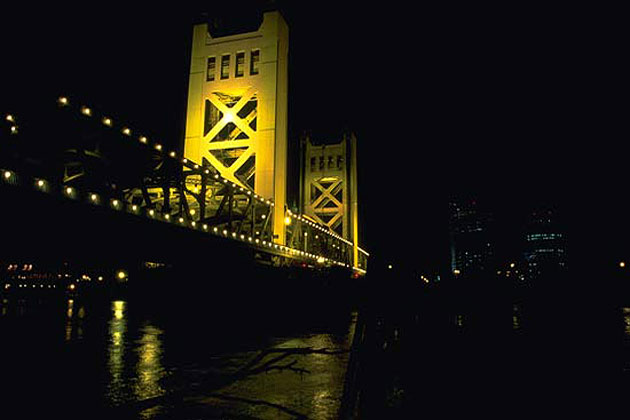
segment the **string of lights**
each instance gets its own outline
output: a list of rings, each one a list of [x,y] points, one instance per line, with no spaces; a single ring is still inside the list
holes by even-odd
[[[303,223],[351,246],[354,244],[334,232],[332,232],[323,226],[310,220],[306,217],[299,214],[295,214],[288,208],[286,212],[285,222],[288,226],[293,218]],[[242,186],[223,178],[220,174],[216,173],[214,178],[226,184],[239,189],[239,191],[244,192],[248,195],[252,195],[257,200],[270,206],[274,207],[275,203],[270,199],[260,196],[247,187]],[[158,143],[151,144],[148,138],[143,135],[138,135],[138,142],[151,146],[159,152],[163,152],[163,146]],[[87,117],[94,117],[94,110],[88,106],[82,105],[80,108],[80,113]],[[114,128],[114,123],[111,117],[107,116],[101,116],[101,121],[106,127]],[[71,101],[65,96],[60,96],[57,101],[60,106],[65,107],[70,107]],[[191,161],[186,158],[180,158],[181,163],[195,169],[199,169],[200,165]],[[131,137],[133,131],[127,126],[122,126],[120,130],[122,134]],[[179,159],[176,151],[169,151],[167,156],[174,159]],[[361,249],[360,251],[369,257],[368,253]],[[206,174],[210,173],[209,169],[205,169]]]
[[[136,205],[126,206],[121,200],[113,199],[106,202],[97,194],[88,192],[89,202],[94,205],[108,205],[111,209],[119,211],[126,209],[131,213],[138,215],[144,214],[148,218],[181,225],[196,230],[206,231],[224,237],[249,243],[260,248],[277,250],[292,256],[302,257],[313,260],[322,264],[327,263],[350,268],[350,264],[305,251],[267,241],[230,231],[226,229],[220,230],[216,226],[211,230],[207,224],[192,221],[188,222],[183,217],[175,218],[168,214],[162,215],[152,209],[145,211]],[[353,247],[353,243],[303,215],[294,213],[290,209],[286,209],[285,224],[289,225],[295,220],[348,245]],[[94,109],[86,105],[79,105],[79,113],[88,118],[99,119],[102,124],[109,128],[118,128],[122,135],[132,138],[134,131],[127,124],[117,127],[112,117],[104,114],[97,117]],[[190,169],[199,170],[202,166],[184,157],[180,157],[176,151],[165,152],[162,144],[150,141],[148,137],[142,134],[138,134],[137,139],[140,143],[148,146],[170,158],[179,160],[181,164]],[[214,173],[214,179],[253,198],[258,201],[274,208],[276,204],[270,199],[261,196],[253,192],[250,188],[234,183],[223,177],[218,173]],[[62,194],[67,198],[76,199],[82,194],[74,187],[69,186],[62,188]],[[50,191],[48,180],[43,179],[35,179],[32,186],[41,191]],[[5,182],[15,184],[17,180],[17,174],[10,170],[1,170]],[[5,120],[11,123],[10,128],[11,134],[17,134],[18,128],[15,115],[7,114]],[[71,109],[72,101],[66,96],[59,96],[56,103],[62,108]],[[359,267],[351,267],[361,273],[367,272]],[[210,169],[204,167],[204,173],[210,175]],[[359,248],[359,252],[369,256],[365,250]],[[333,244],[333,248],[339,248]]]
[[[248,243],[256,247],[264,249],[272,249],[294,257],[301,257],[322,264],[332,264],[344,267],[350,268],[349,264],[320,255],[264,240],[217,227],[210,228],[207,224],[193,221],[188,221],[182,217],[175,218],[168,214],[162,214],[152,209],[145,209],[135,204],[127,205],[121,200],[113,198],[108,200],[93,192],[83,192],[72,186],[66,186],[58,190],[62,196],[68,199],[77,200],[84,196],[90,204],[106,206],[115,211],[125,211],[138,216],[144,216],[154,220],[160,220],[164,222],[177,224],[194,230],[207,232],[230,239]],[[270,206],[274,206],[272,201],[264,198],[222,177],[215,173],[214,178],[222,182],[227,186],[236,189],[249,195],[253,195],[255,199]],[[288,211],[288,217],[299,221],[324,232],[350,245],[352,243],[338,236],[326,231],[320,226],[300,215],[296,215]],[[50,193],[55,190],[47,179],[37,178],[28,183],[38,191]],[[10,169],[0,169],[3,181],[10,185],[20,185],[18,174]],[[81,106],[80,113],[91,118],[95,115],[91,107]],[[182,163],[195,169],[200,169],[199,165],[183,157]],[[62,96],[58,100],[59,106],[69,106],[70,102],[67,97]],[[102,121],[106,126],[114,127],[113,120],[109,117],[103,117]],[[128,126],[121,129],[122,134],[130,136],[132,131]],[[139,142],[149,145],[149,141],[146,136],[139,136]],[[14,124],[16,118],[12,115],[7,115],[6,120]],[[156,150],[161,151],[161,144],[152,145]],[[169,152],[169,157],[176,158],[176,152]],[[16,133],[17,129],[11,129],[11,133]],[[360,272],[366,272],[359,268],[354,268]],[[209,174],[209,170],[205,169],[206,173]]]

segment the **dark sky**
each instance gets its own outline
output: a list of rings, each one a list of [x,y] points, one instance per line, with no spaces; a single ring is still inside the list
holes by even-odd
[[[589,58],[580,53],[589,48],[588,27],[568,10],[533,9],[526,6],[511,9],[446,7],[435,9],[399,2],[363,3],[358,8],[341,2],[279,2],[279,6],[290,26],[290,142],[296,142],[300,133],[307,128],[322,139],[334,137],[343,127],[356,131],[359,142],[360,201],[364,247],[371,251],[375,259],[409,261],[423,269],[438,269],[447,259],[446,203],[449,196],[460,193],[478,195],[493,208],[508,237],[531,207],[543,201],[565,206],[572,184],[570,169],[576,160],[573,152],[580,141],[575,125],[580,116],[574,112],[584,93],[584,65]],[[167,146],[182,144],[192,23],[205,12],[211,15],[226,12],[211,5],[201,9],[152,6],[142,11],[91,4],[66,10],[55,8],[11,9],[2,15],[5,67],[3,108],[54,99],[58,94],[78,96],[162,140]],[[251,3],[231,2],[243,11]],[[499,247],[510,249],[509,240]]]

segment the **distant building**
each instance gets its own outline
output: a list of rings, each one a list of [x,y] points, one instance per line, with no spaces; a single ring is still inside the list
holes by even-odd
[[[525,247],[524,256],[527,267],[527,276],[528,280],[535,279],[545,274],[566,270],[567,263],[566,235],[558,217],[557,212],[551,209],[542,209],[532,212],[530,219],[526,227],[525,238]]]
[[[451,254],[451,268],[453,272],[464,274],[473,271],[483,271],[494,268],[494,256],[491,237],[491,228],[492,218],[490,213],[479,208],[476,200],[466,199],[450,200],[449,206],[450,212],[449,223]]]

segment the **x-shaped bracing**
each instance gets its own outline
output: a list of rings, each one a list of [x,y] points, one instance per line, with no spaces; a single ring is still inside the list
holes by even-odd
[[[312,185],[316,187],[321,193],[321,195],[311,203],[314,212],[314,216],[318,219],[319,222],[328,226],[332,229],[338,219],[343,216],[343,205],[334,195],[334,191],[341,185],[342,181],[341,179],[337,179],[326,188],[321,185],[319,181],[312,182]],[[326,223],[319,216],[318,214],[327,213],[335,213],[335,216]],[[337,207],[318,207],[327,203],[326,199],[333,202]]]
[[[205,156],[208,160],[221,174],[225,178],[242,186],[248,187],[243,182],[236,177],[236,173],[247,161],[251,157],[255,150],[256,140],[256,133],[248,124],[257,116],[257,109],[252,110],[246,117],[242,118],[237,114],[252,98],[256,93],[255,88],[249,88],[237,102],[234,106],[229,107],[222,102],[216,94],[210,94],[206,97],[223,115],[217,124],[204,137],[208,152]],[[219,141],[211,141],[231,122],[240,130],[247,135],[248,139]],[[226,166],[210,152],[214,150],[227,150],[244,148],[248,148],[229,166]],[[230,138],[237,136],[230,132]]]

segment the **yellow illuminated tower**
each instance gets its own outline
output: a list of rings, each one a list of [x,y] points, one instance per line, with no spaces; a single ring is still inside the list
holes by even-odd
[[[352,133],[344,135],[340,143],[314,145],[308,136],[302,139],[303,157],[301,168],[300,199],[303,213],[353,243],[353,261],[355,267],[359,267],[358,228],[358,204],[357,181],[356,136]]]
[[[264,13],[262,22],[256,31],[218,37],[214,37],[209,33],[207,23],[194,26],[188,97],[186,130],[184,156],[196,162],[207,161],[220,172],[223,177],[240,185],[253,188],[255,193],[275,202],[273,226],[275,242],[285,244],[284,212],[286,200],[288,71],[288,26],[278,11]]]

